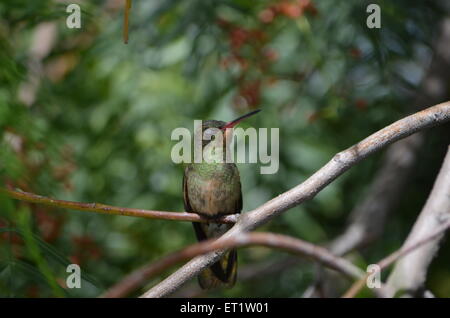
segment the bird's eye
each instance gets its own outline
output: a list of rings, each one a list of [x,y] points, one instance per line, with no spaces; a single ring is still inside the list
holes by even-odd
[[[211,128],[209,128],[204,131],[204,139],[209,140],[213,139],[215,134],[216,130]]]

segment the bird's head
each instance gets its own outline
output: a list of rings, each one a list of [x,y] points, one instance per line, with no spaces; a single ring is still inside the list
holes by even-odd
[[[245,119],[259,112],[261,110],[255,110],[229,122],[220,121],[216,120],[207,120],[202,122],[202,146],[204,147],[213,142],[221,142],[216,140],[216,134],[220,132],[223,136],[222,141],[225,146],[230,143],[233,135],[233,128]]]
[[[226,149],[230,144],[232,140],[233,134],[233,128],[242,121],[247,118],[259,112],[261,110],[255,110],[229,122],[220,121],[216,120],[207,120],[202,122],[202,147],[204,150],[204,154],[209,158],[216,158],[216,159],[225,157]]]

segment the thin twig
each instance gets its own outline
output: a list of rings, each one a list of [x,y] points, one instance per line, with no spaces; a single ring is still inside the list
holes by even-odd
[[[140,217],[152,219],[161,219],[179,221],[206,222],[225,223],[235,223],[238,218],[237,214],[224,216],[213,220],[206,218],[194,213],[159,211],[140,209],[118,207],[97,203],[83,203],[63,200],[59,200],[38,195],[31,193],[9,189],[0,188],[0,193],[3,193],[12,198],[22,201],[50,206],[67,209],[105,214],[129,216]]]
[[[124,19],[123,32],[123,39],[125,44],[128,44],[129,25],[129,15],[132,3],[132,0],[126,0],[125,5]]]
[[[419,241],[412,244],[405,248],[399,249],[377,263],[379,267],[380,272],[388,267],[396,261],[402,257],[424,245],[432,241],[443,234],[447,230],[450,228],[450,222],[446,222],[429,235],[423,239]],[[352,285],[348,291],[343,295],[343,298],[353,298],[365,285],[367,278],[373,273],[368,273],[363,277]]]
[[[320,263],[341,273],[351,279],[358,279],[364,276],[364,272],[347,260],[337,257],[332,254],[326,249],[296,238],[284,235],[269,233],[257,232],[243,234],[238,237],[230,237],[225,240],[221,240],[213,239],[194,244],[161,259],[156,262],[145,266],[133,272],[107,291],[102,297],[108,298],[119,297],[123,297],[143,284],[151,278],[172,266],[180,262],[191,258],[200,255],[218,250],[224,250],[236,247],[243,247],[257,245],[281,249],[289,252],[308,257]]]
[[[404,118],[384,128],[368,137],[359,143],[337,154],[322,168],[304,182],[253,210],[242,215],[236,225],[220,238],[224,240],[230,237],[239,237],[242,233],[251,231],[291,208],[311,199],[319,192],[338,177],[356,164],[377,151],[398,140],[406,137],[418,131],[446,122],[450,120],[450,102],[445,102]],[[219,259],[224,253],[217,252],[196,257],[146,293],[144,297],[163,297],[172,293],[205,268]]]

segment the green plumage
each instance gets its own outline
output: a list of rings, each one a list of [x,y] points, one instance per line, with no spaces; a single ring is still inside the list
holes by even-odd
[[[189,212],[194,212],[213,219],[223,215],[230,214],[240,213],[242,209],[242,199],[240,178],[238,169],[234,163],[209,163],[203,162],[189,164],[185,169],[183,181],[183,189],[185,210]],[[200,273],[199,278],[199,283],[202,288],[209,289],[221,286],[226,287],[232,287],[236,281],[237,265],[237,259],[236,250],[230,250],[223,257],[209,268]],[[200,241],[214,237],[220,236],[232,227],[233,225],[213,223],[198,223],[193,223],[197,239]],[[226,123],[218,121],[205,121],[202,128],[202,132],[211,127],[219,128]],[[214,141],[203,142],[203,147],[214,142]],[[226,147],[226,141],[224,140],[222,145],[225,150]]]

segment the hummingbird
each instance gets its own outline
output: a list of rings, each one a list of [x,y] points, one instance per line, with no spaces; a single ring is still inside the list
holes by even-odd
[[[193,222],[193,225],[197,240],[201,241],[220,236],[230,229],[233,225],[215,223],[213,219],[229,214],[236,214],[241,212],[243,204],[240,177],[237,166],[225,158],[228,149],[231,143],[233,135],[233,127],[243,120],[261,111],[257,110],[246,114],[230,122],[226,122],[215,120],[207,120],[202,122],[201,130],[203,155],[203,160],[199,163],[191,163],[186,166],[183,178],[183,194],[185,211],[199,214],[211,220],[205,223]],[[237,254],[236,249],[228,251],[215,263],[200,273],[198,277],[199,286],[203,289],[211,289],[219,287],[231,288],[235,283],[237,275]],[[224,138],[214,138],[219,130]],[[223,151],[214,151],[210,149],[218,149]],[[215,161],[212,159],[222,159]]]

